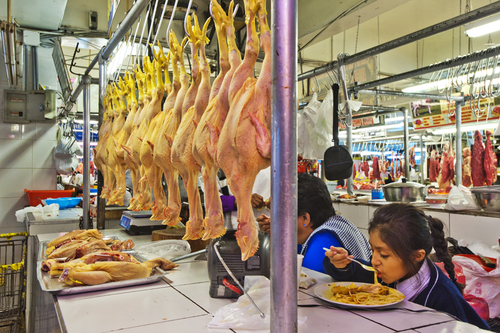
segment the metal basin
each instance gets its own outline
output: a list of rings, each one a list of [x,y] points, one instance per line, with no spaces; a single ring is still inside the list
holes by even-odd
[[[500,186],[496,185],[497,186],[489,186],[475,187],[471,189],[473,199],[477,205],[485,211],[496,212],[500,212]]]
[[[395,202],[410,202],[425,201],[426,196],[427,192],[427,187],[421,184],[417,183],[410,182],[406,182],[406,179],[403,179],[402,182],[393,183],[383,186],[382,186],[384,197],[386,201]]]

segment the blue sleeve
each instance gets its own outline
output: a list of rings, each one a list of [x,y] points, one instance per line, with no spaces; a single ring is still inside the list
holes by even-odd
[[[318,232],[310,239],[303,261],[303,267],[305,267],[322,273],[326,273],[323,267],[323,258],[325,258],[325,250],[323,250],[323,247],[330,248],[330,246],[338,247],[342,246],[341,244],[335,236],[329,233],[325,232]]]

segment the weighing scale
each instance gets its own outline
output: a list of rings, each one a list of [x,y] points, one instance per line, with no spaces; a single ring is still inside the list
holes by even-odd
[[[124,211],[120,220],[120,226],[124,227],[129,234],[151,234],[153,230],[164,229],[167,227],[162,224],[162,220],[152,220],[150,219],[152,215],[151,210],[143,211],[128,211]]]

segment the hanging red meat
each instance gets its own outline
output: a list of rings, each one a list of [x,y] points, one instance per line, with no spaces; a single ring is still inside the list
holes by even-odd
[[[379,160],[377,156],[376,155],[373,159],[372,163],[373,173],[373,178],[375,179],[379,179],[381,178],[379,166]]]
[[[352,179],[354,180],[356,177],[356,166],[354,162],[353,165],[353,172]]]
[[[409,162],[412,168],[414,168],[416,163],[415,156],[415,146],[413,146],[409,148]]]
[[[467,147],[463,149],[463,154],[462,175],[462,185],[466,187],[470,187],[472,185],[471,166],[471,152],[470,148]]]
[[[395,179],[395,168],[394,157],[394,153],[392,153],[392,155],[390,156],[392,156],[390,164],[391,170],[390,172],[393,180]]]
[[[480,132],[476,129],[474,136],[474,143],[472,149],[471,165],[472,177],[472,182],[474,187],[483,186],[486,179],[486,175],[484,167],[485,152],[485,148],[482,140],[482,136]]]
[[[444,148],[441,161],[441,169],[437,178],[437,181],[440,189],[445,190],[450,186],[450,182],[454,177],[454,152],[449,143],[447,143]]]
[[[370,170],[369,166],[368,161],[364,161],[363,164],[362,169],[364,172],[366,177],[369,177],[369,168]]]
[[[439,173],[440,169],[440,165],[439,160],[437,155],[437,151],[433,149],[431,153],[431,155],[429,163],[429,179],[431,182],[435,182]]]
[[[497,159],[492,147],[490,137],[492,132],[486,131],[486,135],[487,137],[486,142],[484,162],[484,167],[487,185],[490,186],[497,181]]]
[[[401,161],[399,153],[398,155],[397,153],[395,165],[396,173],[396,179],[398,179],[400,178],[402,173],[401,172]]]
[[[404,156],[401,156],[399,163],[400,175],[401,176],[405,177],[405,165]]]

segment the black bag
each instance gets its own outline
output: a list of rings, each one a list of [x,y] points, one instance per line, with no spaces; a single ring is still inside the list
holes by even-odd
[[[333,100],[333,139],[334,145],[326,150],[324,154],[324,159],[325,177],[329,180],[338,180],[350,178],[352,174],[353,162],[351,155],[345,146],[339,145],[338,130],[338,101],[339,85],[335,83],[332,87],[334,99]]]

